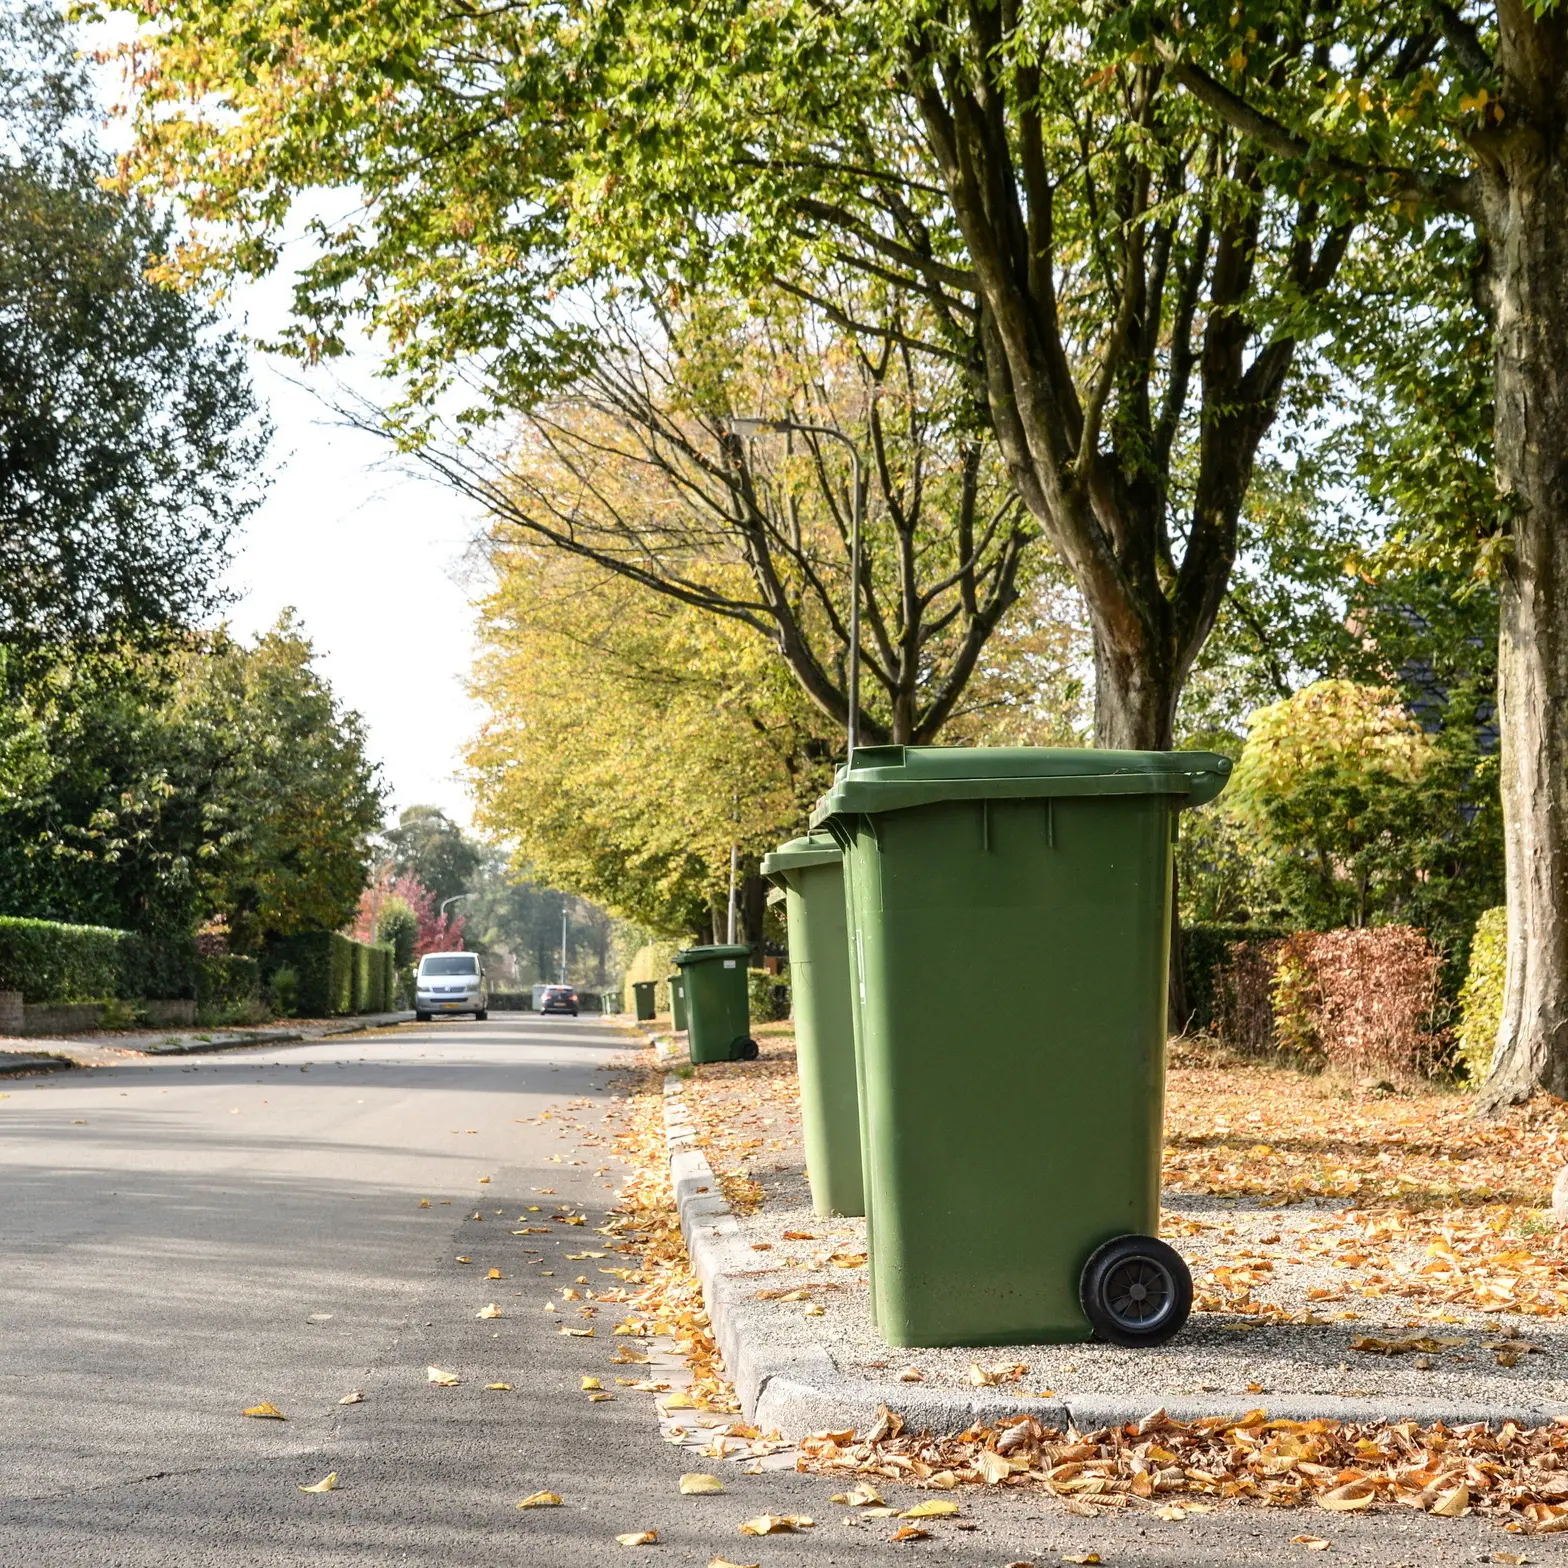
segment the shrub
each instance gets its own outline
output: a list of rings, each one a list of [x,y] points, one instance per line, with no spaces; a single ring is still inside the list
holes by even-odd
[[[1296,933],[1280,945],[1274,983],[1276,1041],[1281,1049],[1353,1074],[1375,1073],[1406,1079],[1433,1071],[1441,1042],[1435,1023],[1441,997],[1439,980],[1442,961],[1423,933],[1407,926],[1389,926]]]
[[[1456,1032],[1459,1052],[1470,1080],[1480,1083],[1489,1072],[1502,1015],[1506,970],[1507,928],[1505,907],[1495,907],[1484,912],[1477,921],[1470,951],[1469,967],[1459,997],[1461,1018]]]
[[[365,943],[352,942],[351,995],[350,1012],[359,1014],[377,1010],[373,1005],[372,963],[373,949]]]
[[[397,967],[402,968],[412,964],[419,930],[419,921],[414,911],[404,899],[394,897],[389,899],[377,922],[376,937],[378,943],[390,946],[394,953]]]
[[[1228,1046],[1246,1055],[1268,1056],[1277,1050],[1273,997],[1276,964],[1281,941],[1276,938],[1256,937],[1231,942],[1223,965],[1214,976],[1212,1029]]]
[[[280,1017],[297,1016],[299,1003],[299,978],[294,968],[284,966],[272,972],[267,988],[270,995],[273,1009]]]
[[[1189,1017],[1185,1021],[1186,1028],[1199,1032],[1215,1030],[1229,971],[1236,962],[1238,946],[1266,942],[1284,935],[1284,931],[1247,925],[1195,923],[1183,926],[1181,933],[1181,959]]]
[[[195,936],[184,934],[156,936],[128,933],[122,948],[122,984],[118,995],[131,998],[188,999],[197,997],[199,952]]]
[[[754,1022],[780,1021],[790,1018],[791,994],[787,975],[756,969],[748,969],[748,999],[750,1016]]]
[[[216,1018],[254,1009],[260,1003],[262,991],[261,965],[255,958],[233,955],[214,955],[197,958],[196,967],[196,998],[199,1012]]]

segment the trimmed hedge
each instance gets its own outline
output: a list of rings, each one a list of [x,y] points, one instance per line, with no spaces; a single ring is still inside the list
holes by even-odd
[[[1194,924],[1183,926],[1181,933],[1181,957],[1186,989],[1186,1004],[1190,1017],[1184,1024],[1189,1031],[1208,1032],[1214,1028],[1221,974],[1231,961],[1231,948],[1233,943],[1269,941],[1287,936],[1285,931],[1269,927]]]
[[[255,958],[237,955],[213,955],[198,957],[196,967],[196,999],[200,1011],[237,1009],[260,1001],[262,988],[261,963]]]
[[[748,969],[748,997],[750,1017],[755,1021],[762,1022],[785,1021],[791,1016],[791,991],[788,973],[775,974],[762,969]]]
[[[379,1006],[376,999],[388,996],[392,949],[361,943],[334,932],[312,932],[274,940],[268,947],[262,966],[266,976],[284,967],[292,969],[297,977],[297,1014],[306,1017],[326,1017],[385,1010],[384,999]]]
[[[1484,1081],[1490,1069],[1503,1009],[1506,968],[1507,931],[1506,908],[1501,906],[1483,912],[1477,922],[1471,946],[1468,971],[1459,996],[1461,1019],[1456,1032],[1460,1055],[1472,1083]]]
[[[193,937],[157,939],[122,930],[16,917],[0,917],[0,990],[20,991],[27,1003],[106,1000],[187,999],[196,995],[196,949]]]

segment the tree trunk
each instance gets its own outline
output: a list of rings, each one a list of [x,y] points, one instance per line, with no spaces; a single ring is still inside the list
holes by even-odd
[[[1568,592],[1568,222],[1568,163],[1561,140],[1565,31],[1561,17],[1534,18],[1504,4],[1500,50],[1512,134],[1497,147],[1498,161],[1483,173],[1495,333],[1497,475],[1512,542],[1501,572],[1499,687],[1508,936],[1505,1000],[1493,1066],[1479,1099],[1483,1111],[1524,1099],[1540,1089],[1568,1098]]]
[[[1179,693],[1168,664],[1147,642],[1131,648],[1119,643],[1104,629],[1091,603],[1089,607],[1094,629],[1096,679],[1094,733],[1096,747],[1135,750],[1167,750],[1172,744],[1176,700]]]

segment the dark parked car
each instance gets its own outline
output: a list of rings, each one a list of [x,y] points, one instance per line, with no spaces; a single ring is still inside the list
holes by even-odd
[[[568,1014],[575,1017],[579,1012],[579,1002],[578,993],[571,986],[555,985],[544,988],[540,1001],[540,1011],[541,1015],[551,1013]]]

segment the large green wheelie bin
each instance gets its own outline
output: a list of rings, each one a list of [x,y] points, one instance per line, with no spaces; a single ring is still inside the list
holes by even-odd
[[[681,974],[678,970],[667,979],[671,999],[672,1027],[675,1032],[685,1032],[687,1028],[686,1009],[684,999],[684,985]]]
[[[894,1347],[1106,1340],[1125,1345],[1157,1344],[1179,1330],[1191,1308],[1191,1279],[1179,1255],[1158,1238],[1172,854],[1180,808],[1209,801],[1225,786],[1230,761],[1208,753],[889,746],[859,748],[811,815],[844,849],[851,971],[854,979],[873,1313],[883,1337]]]
[[[683,979],[689,1058],[695,1064],[754,1059],[759,1051],[749,1032],[749,1000],[747,986],[750,948],[742,945],[698,946],[678,952],[673,960]]]
[[[634,982],[633,987],[637,1022],[652,1021],[656,1016],[656,982],[652,981]]]
[[[763,859],[761,873],[784,891],[791,989],[799,1076],[803,1139],[814,1211],[821,1216],[859,1216],[865,1212],[842,854],[832,835],[822,832],[788,841]]]

